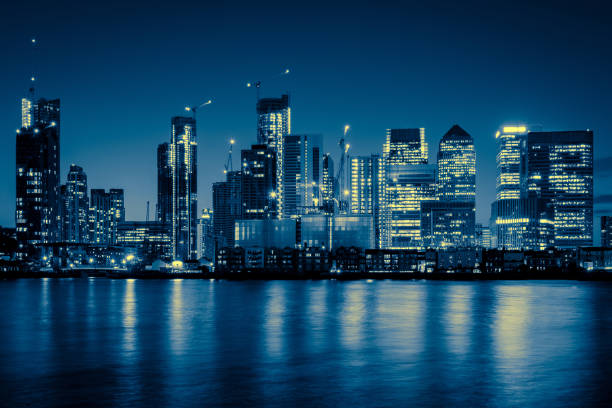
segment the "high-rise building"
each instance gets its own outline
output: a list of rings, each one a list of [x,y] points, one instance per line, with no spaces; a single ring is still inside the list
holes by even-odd
[[[421,233],[422,245],[428,248],[469,247],[474,245],[475,239],[475,210],[473,202],[467,201],[421,201]]]
[[[323,155],[322,164],[322,173],[320,187],[320,205],[324,212],[329,213],[333,213],[334,207],[334,165],[333,160],[330,154],[328,153]]]
[[[368,156],[358,156],[350,158],[350,214],[369,215],[373,216],[375,237],[374,242],[378,245],[380,239],[379,228],[379,203],[380,183],[379,178],[381,170],[381,161],[379,155],[375,154]]]
[[[438,172],[438,198],[443,201],[448,200],[470,202],[474,202],[476,193],[476,154],[472,137],[458,125],[454,125],[441,139],[437,158]]]
[[[612,216],[602,216],[601,219],[601,247],[612,247]]]
[[[427,164],[428,160],[428,150],[423,127],[413,129],[388,129],[383,149],[381,168],[379,175],[380,184],[379,203],[379,241],[377,245],[382,248],[416,248],[421,246],[420,238],[420,201],[436,199],[435,192],[435,169]]]
[[[274,150],[264,145],[253,145],[250,149],[241,151],[242,165],[242,219],[258,219],[266,217],[273,217],[277,216],[276,205],[276,154]]]
[[[117,241],[117,225],[125,221],[124,197],[124,193],[123,189],[111,189],[108,193],[103,189],[91,189],[90,194],[91,196],[89,208],[89,242],[93,244],[114,245]]]
[[[171,223],[172,217],[172,171],[170,161],[170,146],[167,142],[159,145],[157,149],[157,168],[158,172],[157,185],[157,199],[156,216],[157,220],[163,223]]]
[[[542,213],[546,213],[548,220],[552,220],[554,228],[554,246],[561,248],[570,248],[582,246],[591,246],[593,242],[593,131],[530,132],[527,139],[528,151],[528,195],[542,201],[543,210],[537,213],[536,217],[542,217]]]
[[[288,135],[283,138],[283,181],[283,192],[278,201],[278,207],[281,212],[281,216],[288,217],[308,212],[308,209],[318,207],[320,197],[319,186],[321,179],[320,171],[321,165],[322,135]]]
[[[64,232],[63,234],[65,242],[81,243],[85,243],[89,242],[89,201],[87,192],[87,176],[81,167],[71,163],[70,169],[68,173],[64,196],[66,213],[63,222]]]
[[[437,159],[437,193],[439,201],[434,204],[425,202],[422,207],[422,233],[426,246],[436,248],[443,248],[451,246],[470,246],[474,245],[475,229],[476,155],[472,137],[458,125],[454,125],[441,139]]]
[[[89,242],[95,244],[108,245],[110,242],[109,230],[110,232],[110,198],[104,189],[91,189],[90,192],[91,198],[89,208]]]
[[[215,243],[213,223],[213,211],[207,208],[202,210],[201,216],[198,220],[198,259],[203,258],[209,260],[213,260],[215,251]]]
[[[381,208],[383,215],[381,234],[385,242],[382,247],[393,249],[414,249],[423,247],[421,232],[421,206],[423,202],[436,199],[435,169],[433,165],[420,164],[420,165],[413,164],[401,165],[388,165],[386,171],[385,194]],[[387,233],[386,238],[382,233]]]
[[[51,100],[41,99],[37,101],[23,98],[22,103],[22,126],[16,133],[16,211],[15,215],[16,233],[18,244],[17,256],[23,258],[36,256],[38,253],[36,245],[54,242],[60,238],[59,219],[59,188],[60,168],[59,164],[60,146],[59,142],[60,134],[60,99]]]
[[[490,228],[479,223],[477,223],[475,227],[475,246],[478,247],[487,249],[492,248],[491,233]]]
[[[527,229],[527,216],[525,215],[526,203],[520,200],[526,196],[526,143],[528,128],[524,125],[508,125],[500,128],[495,135],[498,147],[496,158],[497,171],[496,180],[496,199],[491,208],[491,229],[493,240],[498,248],[513,249],[524,249],[524,239]]]
[[[256,106],[257,116],[257,143],[261,145],[265,144],[276,153],[276,174],[277,186],[275,195],[277,199],[277,210],[278,214],[284,214],[283,203],[284,189],[283,182],[284,178],[283,173],[284,168],[283,163],[283,138],[291,133],[291,110],[289,104],[289,96],[285,94],[278,98],[266,98],[258,99]]]
[[[197,255],[197,213],[197,156],[196,123],[195,118],[178,116],[172,118],[171,142],[170,147],[170,164],[172,180],[172,238],[173,258],[182,260],[195,259]]]
[[[146,262],[150,262],[157,259],[172,260],[172,250],[171,225],[159,222],[135,221],[125,221],[118,224],[117,229],[117,244],[126,247],[137,248]]]
[[[241,195],[242,177],[240,171],[230,171],[226,173],[226,181],[222,182],[217,182],[213,184],[213,226],[216,243],[217,248],[229,246],[233,248],[235,239],[235,221],[240,219],[242,215],[242,199]]]

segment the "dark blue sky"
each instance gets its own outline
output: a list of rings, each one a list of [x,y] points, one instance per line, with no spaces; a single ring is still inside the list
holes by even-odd
[[[545,130],[591,129],[595,130],[597,211],[599,215],[612,200],[612,140],[612,80],[611,12],[603,2],[500,3],[439,1],[418,3],[352,2],[344,4],[295,2],[223,2],[123,4],[108,2],[103,6],[59,1],[5,5],[0,16],[1,83],[0,106],[0,172],[4,181],[0,186],[0,225],[14,225],[15,169],[15,130],[20,124],[20,98],[26,94],[32,69],[37,70],[39,96],[62,98],[61,151],[62,182],[70,163],[80,164],[86,171],[90,188],[126,188],[127,219],[144,219],[147,199],[153,211],[156,200],[156,145],[169,139],[170,116],[184,113],[184,106],[211,98],[215,101],[198,115],[200,208],[211,205],[211,183],[221,180],[228,139],[238,140],[234,163],[239,164],[239,150],[255,142],[255,93],[244,86],[247,81],[271,77],[289,67],[291,75],[264,82],[262,96],[275,96],[288,89],[292,97],[292,131],[324,133],[326,149],[337,155],[337,140],[345,123],[350,123],[352,154],[381,152],[386,127],[425,127],[433,164],[441,136],[456,122],[475,138],[478,164],[477,220],[487,222],[495,184],[495,131],[502,123],[516,121],[542,125]],[[35,36],[39,44],[34,53],[28,41]]]

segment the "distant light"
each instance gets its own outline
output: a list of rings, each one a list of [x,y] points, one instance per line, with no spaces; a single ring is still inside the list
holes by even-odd
[[[347,196],[349,195],[349,190],[344,190],[344,195]]]
[[[122,260],[122,264],[126,264],[126,260],[124,260],[126,259]]]
[[[186,106],[185,109],[185,111],[190,111],[191,109],[191,108]]]
[[[18,134],[20,134],[20,129],[17,129],[16,132]]]
[[[175,268],[182,268],[183,266],[183,262],[179,260],[174,260],[172,263],[172,267]]]
[[[33,76],[31,78],[32,83],[33,82],[34,82],[36,78]]]
[[[526,126],[522,125],[520,126],[507,126],[503,127],[503,132],[506,133],[522,133],[526,132],[527,129]]]
[[[134,259],[134,255],[132,254],[128,255],[126,257],[127,262],[128,261],[132,261]]]
[[[34,38],[32,38],[31,41],[34,45],[36,43],[36,39]]]
[[[34,129],[34,133],[39,133],[39,129]]]
[[[53,121],[49,124],[52,126],[56,126],[56,122],[54,121]]]
[[[71,267],[69,268],[74,268],[74,264],[72,263],[71,262],[69,266]]]
[[[284,73],[286,74],[290,73],[290,70],[288,69],[286,69]]]
[[[270,193],[270,197],[272,198],[276,198],[276,193],[277,192],[273,191],[271,192]]]
[[[111,259],[111,264],[114,264],[115,262],[115,260],[113,259]]]
[[[346,126],[345,124],[344,131],[345,136],[350,128],[350,125],[347,124]]]
[[[89,258],[89,262],[90,264],[94,262],[94,259],[93,258]]]
[[[48,257],[47,259],[47,256],[43,256],[42,260],[43,258],[43,261],[47,261]]]
[[[231,143],[233,145],[235,142],[234,138],[233,140],[232,138],[230,141],[230,145]]]

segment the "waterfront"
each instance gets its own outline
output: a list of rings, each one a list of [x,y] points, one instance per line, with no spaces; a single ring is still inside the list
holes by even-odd
[[[612,364],[612,284],[565,281],[477,282],[391,281],[295,281],[117,280],[91,279],[24,279],[0,281],[0,340],[0,390],[5,406],[80,406],[96,404],[107,406],[230,406],[243,405],[290,406],[298,405],[335,406],[574,406],[579,407],[611,404],[607,393]]]

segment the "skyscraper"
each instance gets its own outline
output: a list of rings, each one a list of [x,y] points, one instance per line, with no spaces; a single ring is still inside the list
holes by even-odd
[[[435,199],[435,169],[431,166],[426,165],[428,161],[428,150],[423,127],[412,129],[388,129],[383,147],[383,152],[380,175],[379,216],[380,241],[377,245],[383,248],[415,248],[420,246],[420,201]]]
[[[200,217],[198,220],[198,259],[204,258],[208,260],[214,260],[215,244],[213,222],[213,211],[210,209],[203,209]]]
[[[418,165],[414,164],[401,165],[395,164],[387,167],[384,203],[380,211],[385,214],[384,221],[385,226],[381,229],[388,234],[386,238],[386,248],[395,249],[417,249],[423,246],[421,231],[421,204],[427,201],[436,200],[435,166],[423,164]]]
[[[256,106],[257,116],[257,143],[266,145],[275,152],[277,161],[276,168],[276,174],[277,186],[275,195],[277,200],[277,210],[279,214],[283,214],[284,191],[283,180],[284,182],[283,172],[284,168],[283,163],[283,138],[291,133],[291,110],[289,104],[289,96],[286,93],[279,98],[266,98],[258,99]]]
[[[520,199],[526,197],[526,141],[528,129],[526,125],[508,125],[501,128],[496,132],[495,136],[498,146],[496,158],[497,171],[496,182],[496,199],[491,208],[491,229],[494,245],[500,248],[513,249],[521,249],[525,246],[524,237],[526,233],[528,219],[525,213],[528,204]]]
[[[87,176],[81,167],[74,164],[71,164],[67,179],[64,196],[66,212],[63,222],[64,230],[64,238],[65,242],[80,243],[85,243],[89,242],[89,204],[87,184]]]
[[[163,223],[171,223],[172,217],[172,171],[170,163],[170,146],[167,142],[159,145],[157,149],[157,168],[158,172],[157,183],[157,199],[156,216],[157,220]]]
[[[381,161],[379,155],[375,154],[368,156],[358,156],[350,158],[350,214],[371,215],[374,221],[374,230],[375,234],[374,241],[376,247],[380,241],[379,224],[379,201],[380,185],[379,178],[381,170]]]
[[[187,260],[197,258],[197,247],[196,243],[197,233],[197,158],[196,123],[194,118],[178,116],[172,118],[171,142],[170,147],[170,164],[172,180],[172,237],[173,259]]]
[[[283,181],[283,194],[279,199],[278,207],[282,209],[281,215],[285,217],[293,216],[307,212],[312,208],[318,207],[319,197],[319,186],[321,179],[320,171],[321,165],[322,135],[288,135],[283,138]]]
[[[276,195],[276,154],[274,150],[264,145],[253,145],[250,149],[241,151],[242,171],[242,219],[258,219],[266,217],[274,217],[277,215],[275,193]]]
[[[585,131],[541,132],[529,132],[528,137],[528,196],[542,200],[544,205],[548,206],[548,218],[553,221],[554,229],[554,246],[562,248],[569,248],[581,246],[591,246],[593,242],[593,131]]]
[[[476,193],[476,154],[472,137],[463,129],[455,124],[441,139],[437,158],[438,172],[438,196],[441,201],[449,200],[469,202],[474,202]]]
[[[241,218],[242,214],[242,200],[241,193],[242,179],[240,171],[230,171],[226,173],[226,181],[222,182],[217,182],[213,184],[213,226],[215,238],[217,242],[217,247],[234,246],[235,234],[235,221]]]
[[[119,223],[125,222],[124,195],[123,189],[111,189],[108,193],[103,189],[91,189],[90,193],[91,197],[89,208],[89,242],[96,244],[114,245],[117,241],[117,228]]]
[[[17,256],[23,258],[34,256],[38,254],[36,246],[42,243],[50,243],[59,239],[59,186],[60,168],[59,164],[60,146],[60,99],[48,100],[42,98],[35,102],[24,98],[22,102],[22,126],[16,133],[16,210],[15,217],[18,246]]]
[[[323,209],[323,212],[332,213],[334,208],[334,169],[334,165],[333,160],[330,154],[326,153],[323,157],[322,164],[322,173],[320,187],[320,205]]]
[[[438,201],[434,204],[425,202],[422,207],[422,234],[426,240],[426,246],[436,248],[455,246],[470,246],[474,244],[475,232],[476,155],[472,137],[458,125],[454,125],[441,139],[437,159],[437,191]]]

